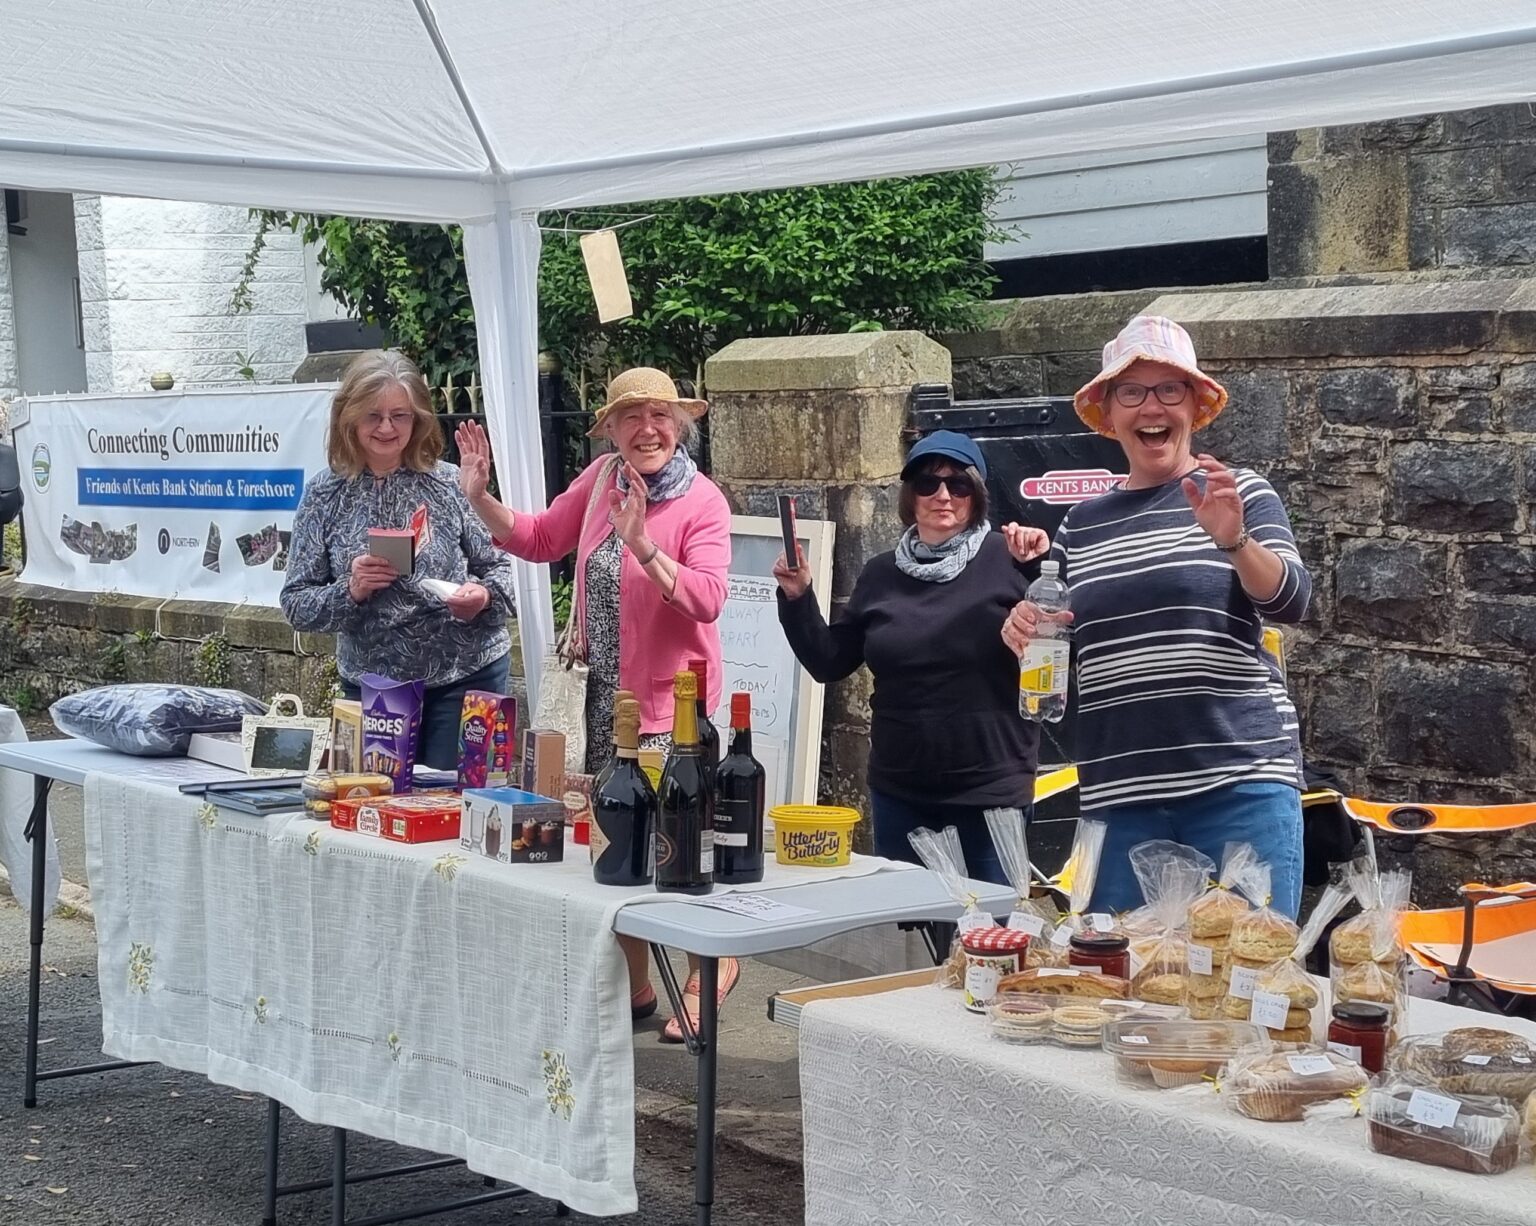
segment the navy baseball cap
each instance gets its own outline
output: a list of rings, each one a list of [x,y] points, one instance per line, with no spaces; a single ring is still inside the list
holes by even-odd
[[[968,436],[954,431],[941,430],[923,437],[911,448],[901,473],[902,479],[906,479],[915,467],[923,460],[934,457],[944,457],[964,466],[974,467],[985,481],[988,475],[987,466],[980,449],[976,442]]]

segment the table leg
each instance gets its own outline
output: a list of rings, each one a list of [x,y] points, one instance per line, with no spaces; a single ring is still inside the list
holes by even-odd
[[[264,1202],[263,1226],[275,1226],[278,1182],[281,1103],[269,1098],[266,1124]]]
[[[40,1009],[40,988],[45,919],[45,881],[48,826],[48,799],[52,781],[48,776],[35,775],[33,805],[25,830],[26,837],[32,842],[32,877],[30,901],[30,936],[28,998],[25,1047],[24,1108],[36,1108],[36,1098]]]
[[[717,995],[719,963],[717,958],[699,957],[700,1003],[697,1060],[696,1170],[695,1183],[696,1221],[699,1226],[710,1226],[714,1188],[714,1175],[717,1085],[718,1003]]]
[[[346,1226],[346,1205],[347,1183],[346,1179],[347,1157],[347,1134],[344,1128],[333,1128],[332,1212],[331,1216],[332,1226]]]

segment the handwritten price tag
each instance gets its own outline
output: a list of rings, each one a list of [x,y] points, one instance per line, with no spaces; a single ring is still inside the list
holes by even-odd
[[[1043,932],[1045,921],[1043,917],[1031,912],[1014,911],[1010,914],[1007,927],[1014,930],[1023,931],[1036,938]]]
[[[1253,991],[1251,996],[1250,1021],[1258,1025],[1277,1030],[1285,1030],[1286,1018],[1290,1005],[1288,997],[1279,994],[1260,991]]]
[[[1287,1062],[1292,1071],[1301,1076],[1312,1076],[1324,1074],[1333,1071],[1333,1064],[1326,1056],[1318,1055],[1292,1055],[1287,1057]]]
[[[1056,929],[1051,938],[1050,944],[1057,949],[1062,949],[1069,946],[1072,934],[1069,928],[1064,924]]]
[[[1405,1110],[1410,1120],[1428,1127],[1447,1128],[1455,1124],[1460,1105],[1457,1100],[1415,1088]]]
[[[1251,1000],[1254,994],[1255,985],[1260,972],[1254,969],[1243,967],[1233,967],[1229,990],[1229,994],[1238,999]]]
[[[1490,1063],[1492,1057],[1488,1055],[1469,1054],[1463,1057],[1463,1063],[1470,1065],[1481,1066],[1485,1066]]]
[[[1115,925],[1113,917],[1103,913],[1093,913],[1088,918],[1093,930],[1102,933],[1108,933],[1114,931]]]
[[[1196,944],[1189,944],[1187,954],[1188,967],[1191,973],[1208,977],[1212,975],[1214,971],[1213,957],[1215,952],[1209,947]]]

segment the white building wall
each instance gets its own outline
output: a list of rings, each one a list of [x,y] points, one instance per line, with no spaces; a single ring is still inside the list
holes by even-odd
[[[304,325],[308,309],[302,242],[287,231],[270,232],[252,287],[252,309],[234,312],[230,301],[257,226],[245,208],[115,197],[76,197],[76,211],[89,386],[92,392],[144,390],[152,372],[170,370],[180,387],[240,382],[241,353],[247,356],[258,382],[286,382],[305,353]]]
[[[1264,136],[1188,142],[1127,151],[1023,161],[1002,168],[1009,180],[993,211],[994,220],[1015,233],[1008,241],[986,245],[986,259],[994,261],[1264,235],[1267,231],[1267,154]]]
[[[19,394],[14,318],[9,255],[9,235],[4,225],[0,223],[0,401],[8,400]],[[0,437],[5,434],[4,411],[0,408]]]

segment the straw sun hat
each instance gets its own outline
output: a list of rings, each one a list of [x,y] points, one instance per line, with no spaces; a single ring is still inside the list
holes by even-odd
[[[596,411],[589,437],[605,437],[612,413],[629,405],[650,402],[659,402],[677,405],[687,412],[694,420],[701,418],[709,408],[706,400],[679,398],[674,381],[667,373],[657,368],[638,367],[624,371],[611,380],[607,388],[608,401]]]
[[[1191,376],[1197,401],[1192,428],[1197,430],[1209,424],[1227,405],[1228,395],[1225,387],[1199,369],[1192,340],[1186,330],[1166,317],[1141,315],[1133,318],[1114,339],[1104,346],[1101,372],[1075,394],[1074,407],[1085,424],[1102,435],[1110,436],[1105,401],[1110,382],[1140,359],[1174,367]]]

